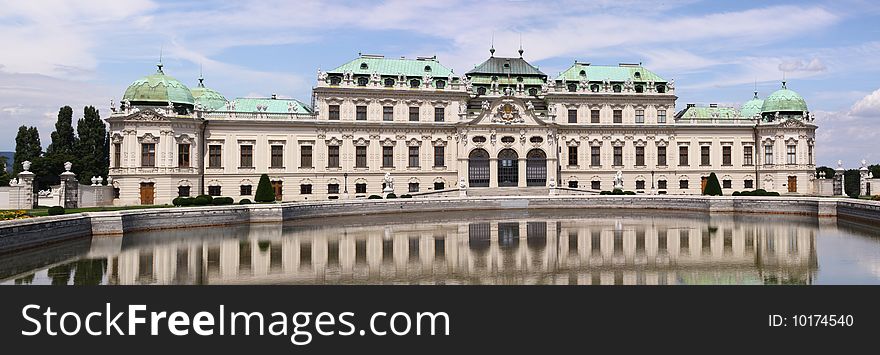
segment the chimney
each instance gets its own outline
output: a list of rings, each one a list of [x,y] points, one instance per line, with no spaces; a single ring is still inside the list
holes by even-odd
[[[276,98],[277,100],[277,95],[278,94],[274,93],[271,95],[271,99],[275,100]]]
[[[692,108],[695,107],[695,104],[693,103],[689,103],[685,106],[688,108]]]
[[[717,108],[718,106],[718,104],[714,103],[712,103],[708,106],[711,108]]]

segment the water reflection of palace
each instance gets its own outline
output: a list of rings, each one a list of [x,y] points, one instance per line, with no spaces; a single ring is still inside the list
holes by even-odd
[[[373,226],[362,226],[353,220],[331,227],[313,226],[307,222],[291,225],[268,224],[215,229],[139,233],[124,237],[118,252],[107,256],[107,282],[111,284],[260,284],[283,283],[323,284],[374,283],[429,284],[592,284],[611,285],[705,283],[811,283],[817,267],[815,243],[816,222],[788,223],[766,223],[744,221],[737,217],[655,218],[650,216],[573,218],[524,215],[509,218],[462,222],[458,220],[402,224],[377,223]]]

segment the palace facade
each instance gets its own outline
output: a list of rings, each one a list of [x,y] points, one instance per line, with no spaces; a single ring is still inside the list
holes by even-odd
[[[638,64],[606,66],[577,62],[553,79],[520,57],[495,57],[493,48],[488,59],[461,76],[431,56],[412,59],[362,55],[334,69],[318,74],[310,103],[280,97],[228,99],[204,85],[202,77],[193,89],[166,74],[160,63],[157,72],[132,83],[109,119],[111,142],[110,176],[117,193],[116,205],[170,203],[174,197],[203,194],[253,199],[261,173],[269,175],[278,201],[289,201],[363,198],[383,193],[386,172],[394,178],[393,190],[398,196],[455,193],[480,194],[593,193],[614,188],[615,177],[619,171],[624,189],[641,194],[700,194],[709,174],[715,172],[726,193],[760,188],[785,194],[813,194],[815,125],[803,98],[782,83],[782,88],[762,100],[756,94],[739,108],[688,104],[676,113],[675,84]]]

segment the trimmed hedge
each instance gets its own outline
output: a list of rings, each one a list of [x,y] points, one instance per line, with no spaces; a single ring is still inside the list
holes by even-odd
[[[371,195],[367,198],[370,199],[382,199],[382,197],[378,195]]]
[[[271,185],[271,183],[267,174],[262,174],[259,181],[254,200],[259,203],[266,203],[275,201],[275,195]]]
[[[404,194],[399,197],[401,198],[412,198],[412,195],[410,194]]]
[[[200,206],[208,205],[212,203],[213,197],[209,195],[200,195],[196,197],[195,197],[193,201],[193,205]]]
[[[753,190],[737,191],[732,194],[734,196],[780,196],[780,193],[776,192],[769,192],[763,189],[755,189],[757,190]]]
[[[194,201],[195,199],[191,197],[178,197],[174,199],[173,198],[172,204],[175,206],[190,206],[194,204],[195,203]]]
[[[233,198],[229,197],[216,197],[218,198],[214,198],[211,202],[212,205],[229,205],[234,204],[234,202]]]
[[[239,205],[245,205],[252,204],[252,201],[249,199],[246,198],[239,201]]]
[[[635,195],[637,194],[633,191],[626,191],[619,189],[615,189],[611,191],[602,191],[601,190],[600,195]]]
[[[389,193],[386,197],[386,199],[393,199],[397,198],[396,194],[392,193]]]
[[[65,210],[63,207],[59,206],[48,207],[48,215],[52,216],[57,215],[61,215],[65,214]]]

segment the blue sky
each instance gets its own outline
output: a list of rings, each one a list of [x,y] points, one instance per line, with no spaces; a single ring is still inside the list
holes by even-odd
[[[167,73],[194,87],[201,66],[208,85],[229,97],[281,95],[308,101],[317,69],[330,69],[353,59],[359,52],[409,57],[434,55],[460,75],[485,59],[493,36],[498,56],[515,56],[522,37],[525,58],[548,74],[555,75],[576,60],[602,64],[638,61],[665,78],[675,78],[679,109],[687,103],[738,105],[751,98],[755,85],[762,97],[777,89],[784,74],[791,88],[803,95],[817,117],[818,163],[830,165],[842,158],[849,167],[861,160],[880,161],[880,79],[880,3],[873,1],[660,1],[623,0],[605,1],[380,1],[317,2],[305,1],[160,1],[156,0],[98,1],[0,1],[0,119],[0,150],[14,150],[14,134],[20,124],[37,125],[47,146],[59,106],[72,105],[79,116],[83,105],[97,105],[106,118],[111,98],[118,102],[129,82],[154,71],[161,49]]]

